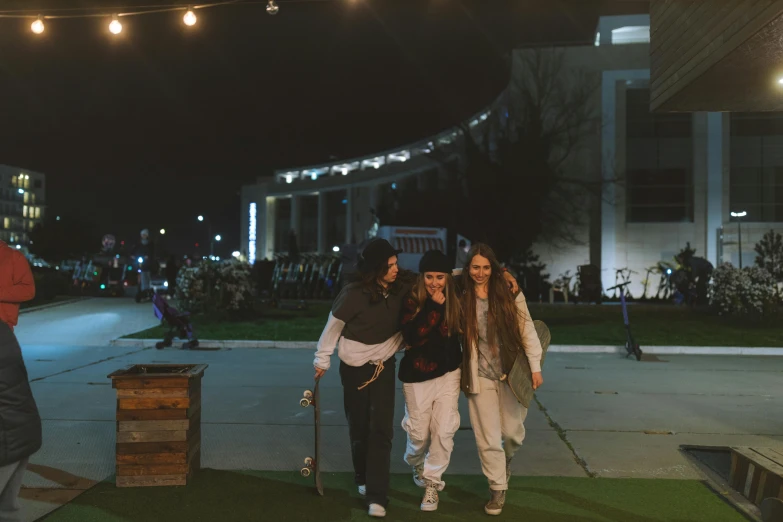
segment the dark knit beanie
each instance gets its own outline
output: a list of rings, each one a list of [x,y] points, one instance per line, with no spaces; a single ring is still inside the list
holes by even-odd
[[[452,264],[444,253],[438,250],[430,250],[425,253],[419,263],[419,273],[432,272],[436,272],[449,274],[452,273]]]

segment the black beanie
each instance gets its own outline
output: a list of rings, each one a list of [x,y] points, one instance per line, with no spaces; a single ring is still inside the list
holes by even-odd
[[[436,272],[449,274],[452,273],[452,264],[445,254],[438,250],[430,250],[425,253],[419,263],[419,273],[432,272]]]

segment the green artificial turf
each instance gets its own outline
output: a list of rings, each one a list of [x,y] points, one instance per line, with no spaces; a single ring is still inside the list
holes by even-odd
[[[641,346],[684,346],[783,347],[783,337],[780,333],[779,321],[757,322],[741,322],[716,316],[704,310],[695,310],[680,306],[633,304],[628,307],[633,335]],[[194,322],[198,338],[208,340],[318,341],[330,310],[329,303],[312,303],[303,311],[291,311],[272,309],[259,310],[259,319],[244,321],[228,321],[196,316]],[[530,311],[534,319],[540,319],[547,323],[552,334],[552,343],[558,345],[594,345],[621,346],[626,342],[621,307],[613,304],[593,305],[551,305],[530,303]],[[165,330],[160,326],[126,336],[141,339],[162,339]]]
[[[369,520],[349,473],[324,474],[325,496],[320,498],[314,491],[312,479],[304,479],[294,472],[242,472],[205,469],[197,473],[187,487],[116,488],[112,482],[100,483],[44,519],[48,522],[128,522],[155,521],[178,522],[210,521],[219,522],[267,520],[285,522]],[[606,479],[547,477],[513,477],[502,517],[506,520],[545,522],[740,522],[746,519],[705,485],[697,481],[653,479]],[[422,521],[471,521],[485,519],[483,505],[487,497],[486,479],[481,476],[450,475],[446,477],[447,487],[440,495],[440,506],[436,513],[423,513],[419,508],[422,492],[407,475],[392,475],[387,520]]]

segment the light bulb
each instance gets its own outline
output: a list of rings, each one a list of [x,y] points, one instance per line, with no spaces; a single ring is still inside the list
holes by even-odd
[[[190,9],[188,9],[183,18],[184,23],[188,26],[192,26],[196,24],[197,20],[197,18],[194,12]]]
[[[276,15],[279,11],[279,7],[276,3],[275,0],[269,0],[266,10],[269,15]]]
[[[33,33],[38,34],[44,33],[45,27],[43,22],[40,16],[38,19],[34,21],[31,25],[31,29]]]
[[[116,35],[120,33],[122,30],[122,25],[116,17],[115,17],[109,25],[109,29],[111,33]]]

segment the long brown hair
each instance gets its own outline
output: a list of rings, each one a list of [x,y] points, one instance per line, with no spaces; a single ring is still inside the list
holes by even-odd
[[[364,290],[370,294],[370,302],[375,303],[381,301],[385,292],[396,294],[401,288],[403,284],[412,284],[415,280],[416,275],[408,270],[399,269],[396,280],[385,289],[379,282],[388,274],[389,268],[385,260],[383,264],[375,267],[365,266],[361,263],[356,264],[357,271],[353,276],[352,281],[359,283]]]
[[[452,276],[453,275],[446,273],[446,283],[444,288],[445,304],[445,323],[450,337],[462,333],[461,323],[462,315],[462,307],[456,291],[456,286]],[[412,290],[411,294],[416,306],[414,317],[420,312],[429,296],[424,281],[425,274],[422,273],[418,275],[417,281]]]
[[[488,309],[487,340],[492,350],[497,350],[501,345],[513,352],[523,348],[522,334],[520,327],[521,312],[516,305],[514,296],[509,289],[506,281],[501,272],[501,267],[493,250],[487,244],[475,243],[468,253],[466,265],[463,270],[464,285],[462,307],[464,314],[464,328],[468,344],[473,349],[477,349],[479,337],[478,327],[475,283],[470,275],[470,268],[475,257],[479,255],[489,260],[491,268],[491,272],[488,283]]]

